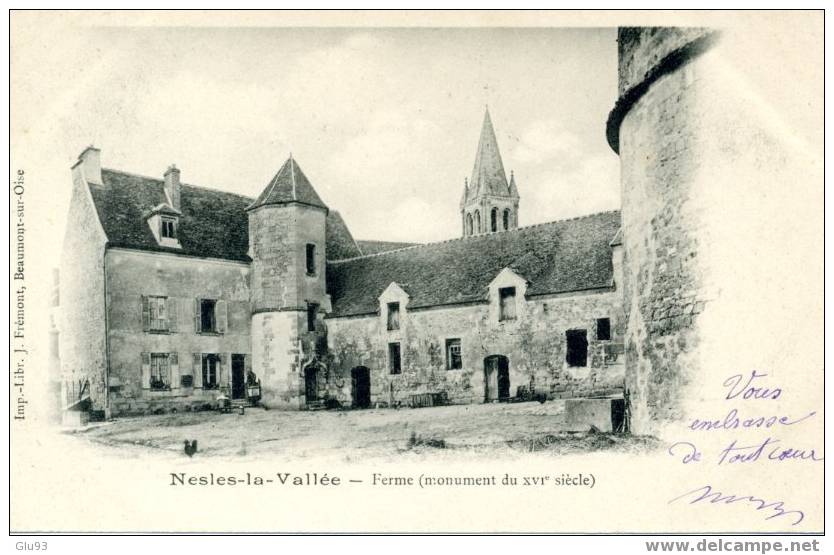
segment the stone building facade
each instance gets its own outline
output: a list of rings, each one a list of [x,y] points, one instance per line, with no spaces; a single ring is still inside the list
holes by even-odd
[[[475,403],[517,399],[620,396],[625,372],[623,338],[627,324],[622,313],[622,254],[619,211],[518,228],[519,193],[513,176],[507,179],[490,118],[486,113],[471,180],[465,186],[461,206],[463,237],[426,245],[354,240],[340,214],[328,208],[294,159],[288,159],[256,199],[180,183],[180,170],[171,166],[161,180],[102,168],[98,149],[86,148],[73,169],[73,196],[61,270],[59,336],[65,407],[82,402],[106,415],[139,414],[213,406],[221,395],[243,403],[256,399],[269,407],[295,409],[323,407],[416,406],[440,403]]]

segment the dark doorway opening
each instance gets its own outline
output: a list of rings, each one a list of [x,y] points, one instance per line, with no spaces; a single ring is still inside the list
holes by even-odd
[[[583,329],[577,330],[566,330],[566,337],[567,346],[566,355],[566,361],[569,367],[583,367],[587,366],[588,343],[587,338],[587,332]]]
[[[371,404],[371,395],[370,372],[367,367],[356,367],[351,371],[352,381],[352,394],[353,406],[356,408],[368,408]]]
[[[612,429],[616,433],[622,433],[626,432],[626,414],[625,399],[612,399],[611,408]]]
[[[497,400],[507,400],[510,396],[509,359],[502,355],[492,355],[484,359],[484,386],[485,391],[484,400],[486,402]]]
[[[313,403],[318,400],[318,368],[315,366],[308,366],[305,370],[305,400],[307,404]]]
[[[231,376],[232,380],[231,389],[231,393],[232,399],[246,399],[245,366],[245,357],[241,354],[232,354]]]

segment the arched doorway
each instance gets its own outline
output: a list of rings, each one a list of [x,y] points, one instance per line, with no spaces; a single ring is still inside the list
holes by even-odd
[[[368,408],[371,404],[371,395],[370,372],[367,367],[362,366],[353,368],[351,372],[352,384],[352,403],[355,408]]]
[[[509,361],[507,357],[502,355],[492,355],[484,359],[484,402],[490,402],[496,400],[507,400],[510,396]]]
[[[305,400],[306,404],[315,403],[318,399],[318,372],[319,368],[313,363],[305,368],[304,372],[305,388]]]

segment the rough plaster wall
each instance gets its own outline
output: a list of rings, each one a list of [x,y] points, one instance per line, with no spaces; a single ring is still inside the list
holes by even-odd
[[[181,388],[177,378],[170,391],[151,391],[141,386],[141,352],[178,353],[179,375],[192,374],[192,353],[225,353],[229,355],[251,353],[250,343],[249,268],[244,264],[113,249],[107,252],[107,277],[111,380],[111,402],[114,413],[142,413],[162,409],[179,408],[214,400],[219,392],[197,388]],[[151,333],[143,331],[141,299],[143,295],[168,296],[170,309],[177,306],[177,331],[169,333]],[[223,335],[198,334],[195,329],[195,298],[219,299],[227,301],[227,329]],[[230,361],[222,376],[227,384],[231,378]]]
[[[261,378],[263,401],[265,405],[274,408],[299,408],[303,407],[304,383],[300,368],[302,357],[298,333],[301,314],[292,310],[281,312],[266,312],[253,315],[252,322],[252,337],[253,369]]]
[[[821,252],[822,222],[822,168],[820,156],[821,132],[815,129],[822,106],[811,93],[818,84],[803,60],[803,48],[786,49],[784,43],[760,31],[754,34],[725,33],[713,49],[655,82],[624,118],[620,132],[624,241],[627,384],[632,393],[634,432],[657,433],[694,411],[705,411],[705,399],[721,399],[723,382],[729,376],[757,369],[781,380],[796,379],[795,391],[814,388],[822,362],[818,331],[822,329],[821,299]],[[641,74],[649,63],[638,50],[621,60],[621,77]],[[668,44],[680,44],[680,36],[671,36]],[[787,91],[784,82],[799,83]]]
[[[498,322],[492,317],[489,304],[434,309],[401,313],[401,330],[387,331],[382,317],[374,316],[327,320],[330,351],[330,368],[338,398],[345,404],[351,401],[351,368],[364,365],[371,370],[371,394],[373,403],[405,402],[412,394],[446,392],[452,403],[481,403],[484,399],[484,357],[496,354],[508,356],[511,395],[515,395],[518,387],[534,385],[536,390],[557,397],[583,396],[595,392],[610,391],[622,387],[624,371],[621,340],[623,328],[619,293],[601,293],[528,301],[515,322]],[[565,329],[587,328],[589,341],[588,368],[569,368],[565,361]],[[446,370],[445,342],[447,338],[461,338],[463,369]],[[388,368],[387,344],[398,340],[402,344],[402,375],[390,375]],[[609,317],[612,321],[612,341],[595,340],[596,318]]]
[[[106,360],[104,294],[104,262],[105,238],[87,189],[87,184],[77,175],[73,175],[73,189],[66,232],[62,250],[60,276],[60,342],[61,370],[63,383],[77,384],[89,378],[94,409],[105,409],[105,382]]]

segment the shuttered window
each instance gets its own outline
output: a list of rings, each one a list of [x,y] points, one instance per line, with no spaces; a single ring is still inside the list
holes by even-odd
[[[151,390],[168,390],[171,386],[170,358],[168,353],[151,353],[150,358],[150,381],[149,385]]]
[[[170,298],[163,296],[154,295],[152,296],[142,296],[142,318],[143,330],[147,332],[173,332],[177,330],[177,306],[176,299]]]
[[[204,354],[202,357],[202,385],[203,389],[217,389],[220,384],[221,361],[219,355],[215,354]]]
[[[226,333],[227,325],[227,302],[223,300],[202,298],[195,299],[194,310],[195,330],[197,333],[214,334],[222,334]]]

